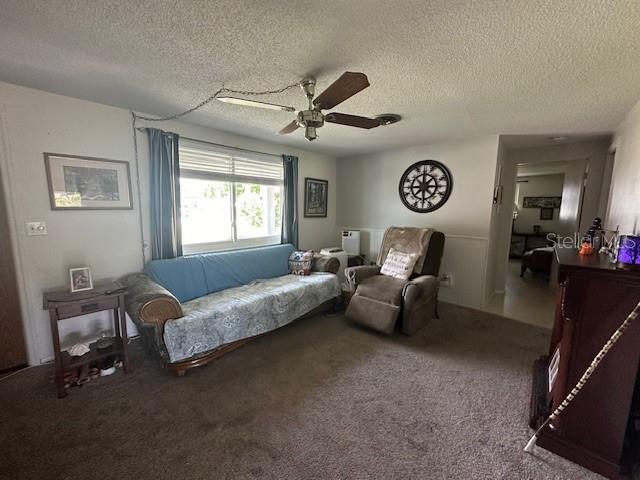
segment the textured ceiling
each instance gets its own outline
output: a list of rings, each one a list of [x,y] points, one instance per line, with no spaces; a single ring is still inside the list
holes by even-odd
[[[507,134],[501,136],[501,143],[509,150],[557,145],[598,140],[611,140],[611,135],[590,134],[590,135],[579,134],[558,136],[549,134],[541,135],[528,134],[514,135]]]
[[[184,120],[203,125],[340,156],[484,134],[589,134],[611,132],[640,96],[640,1],[553,0],[439,1],[338,0],[328,1],[237,0],[199,1],[103,0],[0,0],[0,80],[158,115],[170,114],[200,102],[224,82],[229,87],[256,90],[279,88],[309,74],[317,75],[319,92],[346,70],[366,72],[372,86],[339,106],[336,111],[369,116],[388,111],[404,116],[402,123],[369,131],[330,124],[319,130],[319,139],[309,145],[300,132],[282,138],[273,134],[292,119],[291,113],[258,110],[216,102]],[[262,99],[302,108],[305,99],[298,90]]]

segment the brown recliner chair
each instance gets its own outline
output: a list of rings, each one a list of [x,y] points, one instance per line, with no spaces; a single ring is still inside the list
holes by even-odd
[[[524,253],[521,260],[521,270],[520,277],[523,277],[527,269],[530,269],[535,276],[536,272],[540,272],[546,275],[549,275],[551,271],[551,266],[553,261],[554,251],[553,247],[543,247],[530,250]]]
[[[351,267],[344,270],[352,295],[345,315],[354,322],[388,334],[394,331],[398,318],[402,317],[401,332],[407,335],[411,335],[424,326],[436,315],[439,284],[438,276],[445,240],[444,234],[435,230],[411,227],[390,227],[385,232],[376,265]],[[380,270],[391,247],[406,253],[420,253],[409,281],[380,274]]]

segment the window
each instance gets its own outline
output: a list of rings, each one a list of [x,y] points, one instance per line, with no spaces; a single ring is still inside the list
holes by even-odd
[[[181,216],[183,249],[185,253],[191,253],[281,243],[281,206],[283,178],[283,166],[280,160],[270,155],[239,152],[233,149],[215,146],[202,142],[181,139],[179,149],[180,160]]]

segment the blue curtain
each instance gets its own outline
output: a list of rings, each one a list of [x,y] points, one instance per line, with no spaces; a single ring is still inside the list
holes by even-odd
[[[147,132],[149,141],[151,203],[150,207],[151,219],[151,247],[152,259],[164,259],[182,256],[182,244],[180,218],[180,182],[178,145],[179,135],[174,133],[148,128]]]
[[[297,192],[298,178],[298,157],[287,155],[282,155],[284,172],[284,183],[282,203],[281,240],[282,244],[291,243],[297,248],[298,242],[298,213],[297,200],[298,196]]]

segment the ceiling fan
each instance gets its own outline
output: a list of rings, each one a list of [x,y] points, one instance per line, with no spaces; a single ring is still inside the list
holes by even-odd
[[[323,92],[314,99],[316,80],[312,78],[306,78],[299,83],[308,100],[309,105],[307,110],[297,110],[293,107],[233,97],[218,97],[217,99],[226,103],[291,112],[297,112],[297,118],[290,123],[277,133],[282,135],[292,133],[300,127],[305,128],[305,138],[311,142],[317,138],[316,129],[322,127],[327,122],[367,129],[373,128],[390,123],[384,119],[372,118],[334,112],[323,114],[321,110],[329,110],[366,88],[370,85],[365,74],[354,72],[345,72]]]

